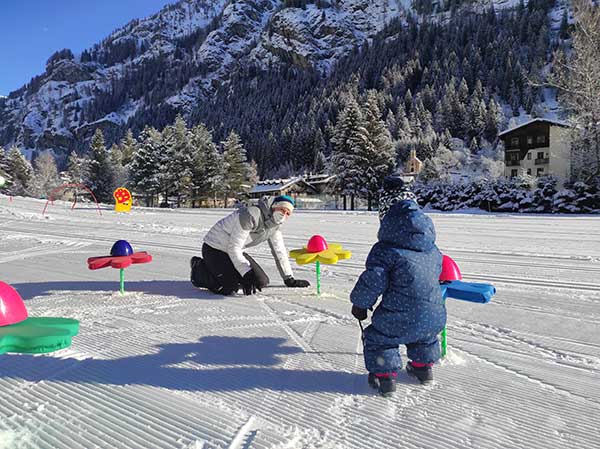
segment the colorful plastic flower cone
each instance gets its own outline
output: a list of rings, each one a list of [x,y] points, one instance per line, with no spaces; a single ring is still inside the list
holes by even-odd
[[[462,280],[462,275],[458,266],[456,262],[450,257],[446,255],[443,255],[442,264],[442,271],[440,274],[439,279],[440,283],[449,282],[455,280]],[[447,353],[447,327],[445,326],[441,334],[441,354],[442,358],[446,357]]]
[[[78,334],[79,327],[79,321],[67,318],[41,317],[28,317],[24,302],[16,290],[9,285],[0,281],[0,354],[9,352],[26,353],[46,353],[65,348],[71,345],[72,337]]]
[[[443,255],[442,266],[442,271],[439,277],[439,281],[444,282],[458,280],[462,280],[462,275],[458,266],[454,260],[450,257],[446,255]]]
[[[444,300],[449,297],[478,303],[486,303],[490,301],[492,296],[497,292],[493,285],[482,283],[462,282],[462,275],[456,262],[449,256],[443,254],[442,267],[442,271],[439,276],[440,287],[442,290]],[[442,357],[446,357],[448,348],[447,339],[447,329],[445,326],[441,334],[441,347]]]
[[[317,279],[317,293],[320,294],[320,264],[335,264],[340,260],[351,258],[351,252],[343,249],[341,244],[333,243],[328,244],[322,236],[318,235],[314,235],[309,240],[307,245],[303,248],[290,251],[290,257],[294,258],[297,264],[302,265],[312,263],[316,263]]]
[[[122,295],[125,291],[124,286],[124,269],[133,264],[137,264],[148,263],[152,261],[152,256],[146,252],[134,252],[130,244],[124,240],[120,240],[115,243],[111,249],[111,255],[107,256],[91,257],[87,259],[88,267],[91,270],[101,269],[106,267],[110,267],[120,269],[120,291]]]
[[[13,287],[6,283],[0,281],[0,326],[6,326],[18,323],[27,319],[28,315],[24,302],[17,291]]]

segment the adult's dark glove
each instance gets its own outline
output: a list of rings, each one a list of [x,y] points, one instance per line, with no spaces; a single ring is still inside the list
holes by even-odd
[[[255,294],[257,290],[262,291],[259,285],[255,274],[253,270],[250,270],[243,276],[241,284],[242,284],[243,291],[245,295],[250,295]]]
[[[305,288],[310,286],[310,283],[306,280],[302,280],[296,279],[292,277],[287,277],[289,278],[284,279],[284,282],[287,287],[300,288]]]
[[[366,319],[367,317],[367,309],[364,309],[359,307],[353,304],[351,313],[357,320],[362,321]]]

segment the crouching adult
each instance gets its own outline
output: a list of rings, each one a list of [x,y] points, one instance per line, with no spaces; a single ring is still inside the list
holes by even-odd
[[[202,248],[202,257],[192,257],[191,262],[191,282],[195,287],[208,289],[215,293],[226,295],[236,293],[241,288],[246,296],[269,285],[269,277],[255,260],[243,251],[247,248],[255,246],[266,241],[269,245],[278,270],[287,287],[309,287],[309,281],[294,279],[293,274],[280,228],[293,212],[295,203],[290,196],[280,196],[273,198],[263,198],[257,205],[240,208],[216,223],[205,236]]]

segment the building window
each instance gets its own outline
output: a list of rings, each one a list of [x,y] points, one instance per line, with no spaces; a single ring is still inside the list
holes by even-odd
[[[511,156],[511,160],[516,161],[520,160],[519,159],[519,154],[517,153],[513,153]]]
[[[532,173],[532,172],[531,168],[528,168],[527,171],[527,175],[531,175]]]
[[[527,143],[528,145],[532,145],[533,143],[533,136],[527,136]]]
[[[514,137],[512,138],[511,139],[511,147],[518,147],[519,145],[519,139],[518,137]]]
[[[543,144],[547,141],[546,140],[544,135],[541,135],[537,136],[536,140],[538,144]]]
[[[544,159],[544,152],[538,152],[537,155],[537,159]]]
[[[531,153],[527,153],[527,160],[531,160],[532,156]]]
[[[518,173],[518,170],[516,169],[512,169],[511,172],[511,177],[516,177]]]
[[[537,171],[536,176],[538,177],[542,176],[544,172],[544,168],[537,168]]]

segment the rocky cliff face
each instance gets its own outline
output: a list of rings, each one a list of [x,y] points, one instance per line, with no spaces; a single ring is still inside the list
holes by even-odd
[[[136,20],[114,32],[103,41],[80,55],[72,55],[70,51],[61,51],[50,58],[45,72],[5,99],[0,99],[0,145],[9,146],[15,144],[26,150],[53,149],[59,160],[64,159],[70,150],[83,151],[97,126],[104,129],[108,143],[120,137],[129,126],[146,122],[159,126],[172,117],[161,116],[165,111],[189,113],[195,104],[209,99],[216,86],[226,82],[236,71],[251,65],[262,67],[287,64],[316,69],[325,76],[338,59],[376,34],[391,20],[401,18],[411,10],[411,0],[326,0],[306,4],[301,7],[288,7],[280,0],[183,0],[146,19]],[[501,4],[509,4],[508,0],[501,0]],[[492,0],[481,0],[481,5]]]

